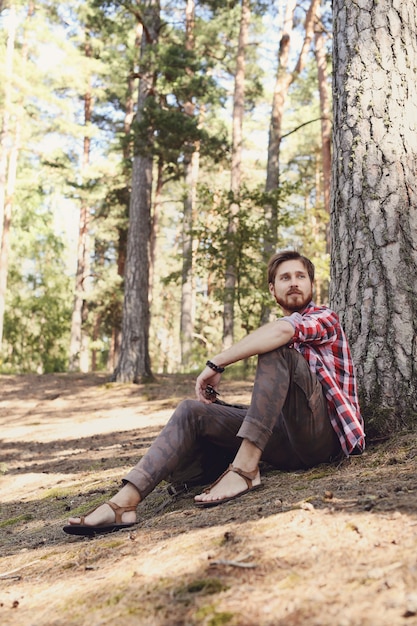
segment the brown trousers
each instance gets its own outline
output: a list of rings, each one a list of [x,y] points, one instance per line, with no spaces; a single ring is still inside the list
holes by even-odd
[[[259,356],[250,406],[242,408],[218,403],[207,405],[197,400],[185,400],[179,404],[168,422],[144,456],[126,476],[123,482],[130,482],[137,488],[143,500],[162,480],[169,478],[174,483],[185,477],[191,484],[207,482],[216,478],[234,457],[240,445],[242,438],[246,438],[262,450],[262,460],[282,470],[291,470],[307,468],[337,458],[341,453],[340,444],[328,417],[326,400],[320,383],[301,354],[294,349],[284,347]]]

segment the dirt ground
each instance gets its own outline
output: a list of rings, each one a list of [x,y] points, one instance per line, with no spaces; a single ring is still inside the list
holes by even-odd
[[[178,626],[417,626],[417,445],[415,432],[399,433],[390,440],[369,446],[365,454],[332,466],[321,466],[309,471],[283,473],[265,468],[262,489],[214,509],[195,509],[192,492],[173,499],[161,484],[138,509],[138,525],[132,530],[86,539],[67,536],[61,531],[69,512],[82,513],[108,498],[118,488],[120,479],[144,452],[181,398],[193,396],[193,380],[189,377],[164,377],[149,387],[109,384],[103,375],[48,375],[44,376],[0,376],[0,625],[5,626],[123,626],[127,625]],[[222,398],[231,402],[249,402],[251,382],[222,381]]]

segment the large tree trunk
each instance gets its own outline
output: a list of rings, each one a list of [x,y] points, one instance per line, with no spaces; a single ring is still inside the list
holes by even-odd
[[[144,382],[153,378],[149,353],[149,331],[150,317],[149,294],[149,250],[151,235],[151,215],[153,158],[151,153],[152,137],[152,129],[149,129],[148,146],[136,146],[133,165],[126,264],[125,275],[121,352],[119,361],[112,379],[121,382]],[[155,74],[148,54],[149,50],[157,44],[160,18],[160,9],[158,0],[147,0],[143,5],[143,25],[144,29],[141,44],[141,58],[142,62],[139,85],[137,118],[140,119],[148,98],[152,96],[154,90]]]
[[[368,431],[387,431],[411,422],[417,413],[417,198],[415,177],[417,168],[417,81],[417,42],[415,34],[417,19],[417,1],[382,0],[378,3],[334,0],[334,138],[332,214],[332,269],[331,300],[333,306],[339,313],[350,340],[358,372],[362,409],[368,424]]]
[[[249,25],[251,16],[249,0],[242,0],[242,6],[236,67],[234,91],[233,110],[232,154],[231,175],[231,192],[235,196],[239,193],[241,178],[242,146],[243,139],[242,134],[244,110],[245,82],[245,58]],[[229,209],[228,230],[228,237],[229,241],[226,270],[223,318],[223,344],[224,348],[230,347],[234,340],[234,308],[237,276],[236,275],[236,259],[234,239],[238,228],[239,212],[239,206],[237,202],[232,202]]]

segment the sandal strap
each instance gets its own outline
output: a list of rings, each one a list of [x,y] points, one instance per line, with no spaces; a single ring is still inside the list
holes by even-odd
[[[136,511],[137,506],[133,506],[123,507],[118,505],[110,501],[104,502],[114,511],[115,515],[115,523],[118,524],[122,524],[122,519],[123,513],[132,511]]]
[[[237,467],[230,464],[228,470],[236,473],[243,478],[246,482],[249,489],[251,489],[253,485],[253,481],[256,477],[258,473],[258,466],[255,470],[248,472],[247,472]]]
[[[122,524],[122,519],[123,513],[132,511],[136,511],[137,506],[133,506],[123,507],[118,505],[110,501],[105,501],[107,502],[102,503],[107,505],[114,511],[115,515],[115,524]],[[85,525],[85,518],[89,516],[91,513],[95,512],[100,505],[99,505],[87,513],[83,516],[80,516],[80,525]]]
[[[258,466],[254,471],[247,472],[237,467],[230,463],[228,467],[221,475],[221,476],[207,488],[204,491],[204,493],[209,493],[214,486],[218,484],[221,480],[228,472],[232,472],[236,473],[244,479],[247,485],[248,489],[251,489],[253,485],[253,481],[256,477],[258,473]]]

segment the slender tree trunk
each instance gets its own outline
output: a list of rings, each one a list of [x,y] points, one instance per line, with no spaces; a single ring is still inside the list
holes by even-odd
[[[195,293],[193,281],[193,238],[192,231],[194,223],[194,217],[199,165],[199,142],[194,142],[185,145],[185,171],[184,176],[185,188],[182,245],[183,262],[182,271],[180,330],[181,358],[182,367],[187,370],[190,365],[194,327]],[[195,7],[195,0],[186,0],[186,37],[185,48],[190,51],[194,49]],[[193,117],[195,113],[195,101],[189,100],[184,107],[186,115]],[[191,75],[192,70],[188,69],[187,74]]]
[[[323,202],[325,211],[329,217],[329,221],[326,230],[326,244],[327,252],[330,252],[330,202],[331,180],[331,103],[329,91],[328,80],[327,63],[324,34],[321,22],[318,20],[316,25],[315,36],[316,64],[317,62],[319,92],[321,121],[321,137],[322,159],[323,181]]]
[[[135,68],[136,59],[134,59],[127,81],[127,96],[125,105],[124,128],[123,157],[124,163],[128,163],[132,155],[132,142],[130,141],[131,129],[134,118],[135,108],[135,96],[137,79]],[[120,353],[122,332],[122,316],[116,313],[113,328],[112,326],[109,354],[107,362],[107,371],[114,371],[120,357]],[[124,277],[127,251],[127,226],[123,225],[118,230],[117,259],[117,269],[119,277]],[[129,167],[123,167],[123,174],[125,181],[126,209],[126,217],[128,217],[130,199],[131,173]],[[143,30],[143,26],[140,22],[136,24],[135,33],[135,48],[138,52],[138,58],[141,45]]]
[[[288,71],[291,38],[296,0],[288,0],[286,7],[283,32],[281,37],[278,58],[278,67],[273,98],[269,136],[267,170],[265,189],[268,192],[277,188],[279,184],[279,173],[280,147],[282,135],[282,123],[285,105],[289,88],[303,70],[305,66],[308,52],[313,38],[317,12],[320,5],[320,0],[312,0],[307,13],[305,23],[305,34],[302,47],[293,71]],[[270,248],[271,254],[274,248]]]
[[[10,3],[9,14],[7,21],[7,38],[3,89],[4,95],[2,126],[0,140],[0,262],[0,349],[2,343],[4,322],[5,300],[7,285],[8,263],[10,240],[11,204],[8,198],[8,166],[10,158],[10,145],[12,141],[11,125],[12,99],[13,61],[17,21],[14,3]]]
[[[287,97],[289,86],[294,79],[293,74],[288,71],[289,55],[290,51],[291,35],[293,28],[294,13],[296,5],[296,0],[287,0],[283,30],[280,41],[278,56],[278,65],[273,98],[269,134],[267,168],[265,190],[268,192],[277,188],[279,183],[279,167],[280,147],[282,131],[282,122],[285,102]],[[267,222],[272,224],[273,228],[274,237],[266,243],[269,249],[267,253],[268,257],[272,254],[275,244],[276,237],[275,233],[277,229],[276,219],[272,213],[272,207],[268,207]]]
[[[333,79],[334,107],[333,158],[331,303],[339,314],[350,340],[357,369],[362,408],[367,423],[368,435],[375,431],[390,431],[414,421],[417,414],[417,192],[416,184],[417,158],[416,126],[417,114],[417,44],[415,27],[417,22],[417,1],[383,0],[377,3],[358,3],[334,0],[334,64]]]
[[[151,220],[149,254],[150,261],[149,274],[149,303],[152,304],[155,272],[155,263],[157,248],[157,237],[159,226],[159,220],[161,212],[162,196],[164,181],[163,172],[164,174],[164,166],[162,158],[158,159],[156,180],[154,197],[153,210]]]
[[[6,51],[4,92],[5,93],[2,131],[0,142],[1,159],[0,164],[0,350],[2,345],[3,335],[6,291],[7,285],[12,215],[19,154],[21,147],[21,137],[24,112],[24,100],[21,95],[19,102],[13,105],[12,100],[13,59],[15,44],[17,21],[15,6],[12,2],[9,7],[10,13],[9,18]],[[21,49],[22,68],[26,67],[28,52],[27,38],[25,33]],[[34,2],[30,0],[28,4],[27,19],[31,18],[34,12]],[[14,118],[12,129],[12,117]]]
[[[302,46],[293,70],[289,71],[290,48],[296,4],[296,0],[287,0],[283,29],[280,41],[278,56],[278,65],[273,98],[269,134],[267,166],[265,192],[271,192],[279,187],[280,163],[280,151],[282,136],[282,125],[286,100],[290,86],[298,77],[305,67],[307,56],[314,34],[314,27],[321,0],[312,0],[307,13],[305,23],[305,34]],[[276,202],[264,206],[265,227],[265,242],[263,255],[265,265],[269,258],[275,251],[278,240],[278,208]],[[264,307],[261,316],[262,323],[266,323],[269,319],[270,313],[270,307]]]
[[[83,327],[87,319],[88,307],[87,295],[89,288],[90,264],[90,254],[91,250],[89,229],[90,219],[90,209],[86,196],[81,199],[77,253],[77,266],[75,280],[75,290],[71,326],[69,362],[69,371],[75,371],[88,372],[90,367],[89,358],[89,343],[88,336]],[[83,154],[81,170],[81,177],[86,181],[86,170],[89,166],[90,156],[90,137],[87,132],[83,141]],[[92,101],[91,88],[89,88],[84,97],[84,124],[88,132],[92,114]],[[91,46],[87,38],[85,46],[85,56],[90,59],[92,53]]]
[[[3,95],[2,122],[0,138],[0,230],[3,226],[4,208],[6,192],[9,146],[11,142],[11,126],[12,96],[13,62],[17,22],[15,6],[12,2],[9,9],[9,15],[6,21],[7,35],[6,52],[4,66],[4,78],[2,86]]]
[[[243,141],[242,131],[243,127],[245,88],[245,59],[249,27],[251,16],[249,0],[242,0],[242,4],[239,37],[234,88],[233,111],[233,118],[231,180],[230,188],[233,195],[236,199],[240,191],[241,177],[242,145]],[[237,275],[235,243],[234,239],[238,229],[239,211],[239,205],[237,201],[232,201],[229,210],[228,228],[227,232],[229,243],[228,250],[225,283],[225,292],[223,318],[223,344],[224,348],[230,347],[234,340],[234,309]]]
[[[152,173],[153,159],[151,151],[152,143],[152,129],[150,129],[146,146],[136,146],[133,164],[128,237],[125,277],[121,351],[119,361],[112,379],[121,382],[143,382],[153,378],[149,353],[149,330],[150,318],[149,295],[149,251],[151,227]],[[160,15],[160,8],[158,0],[147,0],[143,5],[143,23],[144,31],[141,44],[141,67],[138,97],[137,117],[140,119],[148,98],[153,97],[155,73],[147,54],[158,42]]]

